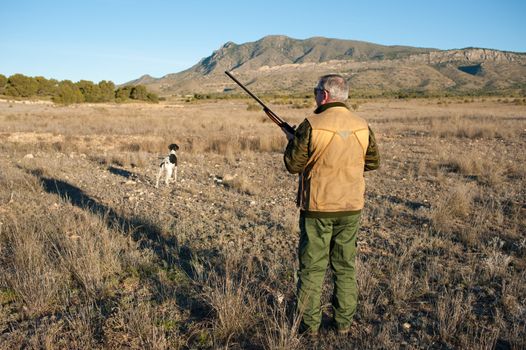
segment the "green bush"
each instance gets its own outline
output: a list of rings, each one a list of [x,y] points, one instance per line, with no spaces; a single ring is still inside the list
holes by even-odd
[[[0,94],[2,94],[4,92],[5,86],[7,83],[7,77],[1,74],[0,75]]]
[[[38,81],[34,78],[28,77],[21,74],[15,74],[10,76],[7,82],[5,89],[5,94],[10,96],[19,97],[30,97],[36,95],[38,88]]]
[[[84,102],[84,97],[80,89],[77,85],[72,82],[68,80],[64,80],[59,83],[55,94],[53,97],[53,101],[57,103],[63,104],[67,104],[78,103]]]
[[[111,81],[101,80],[98,84],[100,91],[100,102],[107,102],[114,101],[115,99],[115,84]]]
[[[40,76],[36,76],[35,79],[38,85],[36,94],[39,96],[54,96],[58,85],[58,81],[54,79],[49,79],[49,80],[44,77]]]
[[[159,101],[159,97],[156,94],[148,92],[145,86],[141,85],[130,85],[118,88],[115,92],[115,102],[124,102],[130,99],[135,100],[151,102],[157,103]]]
[[[131,89],[130,96],[128,96],[132,99],[137,100],[144,100],[142,101],[148,100],[147,94],[148,94],[147,90],[145,89],[147,88],[142,85],[136,85],[138,86],[133,86]]]
[[[147,96],[147,100],[154,103],[158,103],[159,99],[158,95],[154,93],[148,93]]]
[[[79,89],[83,96],[85,102],[100,102],[101,98],[101,94],[100,87],[92,82],[84,80],[81,80],[75,84]]]
[[[115,92],[115,101],[118,102],[123,102],[129,99],[130,97],[132,87],[130,86],[123,86],[125,87],[118,88]]]

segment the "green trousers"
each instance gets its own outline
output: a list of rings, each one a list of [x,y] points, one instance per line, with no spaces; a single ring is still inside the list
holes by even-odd
[[[357,290],[355,270],[356,240],[360,222],[360,213],[334,218],[317,218],[307,217],[302,213],[300,217],[299,266],[298,277],[298,307],[302,315],[302,328],[306,330],[317,331],[321,322],[321,292],[325,274],[329,263],[334,276],[334,293],[333,298],[334,318],[337,328],[342,329],[349,327],[356,310],[357,300]]]

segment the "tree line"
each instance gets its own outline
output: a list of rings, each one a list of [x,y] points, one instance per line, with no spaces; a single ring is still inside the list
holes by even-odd
[[[142,85],[132,85],[116,88],[115,84],[111,81],[102,80],[97,84],[91,81],[85,80],[81,80],[75,83],[69,80],[64,80],[60,81],[53,79],[47,79],[41,76],[33,77],[26,76],[22,74],[15,74],[8,77],[0,74],[0,95],[27,98],[38,97],[51,98],[55,103],[66,104],[89,102],[125,102],[129,100],[136,100],[152,102],[158,102],[159,98],[156,94],[147,91],[146,87]]]

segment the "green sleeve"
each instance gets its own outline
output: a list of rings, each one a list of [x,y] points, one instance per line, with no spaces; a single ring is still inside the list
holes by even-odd
[[[378,169],[380,165],[380,155],[377,143],[376,142],[375,136],[371,128],[369,126],[369,142],[365,157],[365,163],[364,170],[369,171]]]
[[[284,158],[285,165],[288,171],[293,174],[299,173],[303,171],[309,158],[309,147],[312,127],[309,122],[305,119],[298,127],[295,132],[293,139],[289,141],[285,151]]]

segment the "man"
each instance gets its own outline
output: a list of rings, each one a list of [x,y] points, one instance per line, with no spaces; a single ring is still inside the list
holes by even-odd
[[[364,194],[365,188],[364,171],[373,170],[379,168],[379,154],[374,135],[366,121],[350,111],[344,102],[348,99],[348,84],[341,75],[331,74],[321,77],[314,91],[317,108],[312,115],[300,124],[293,135],[284,131],[289,141],[284,156],[286,168],[291,174],[299,173],[298,205],[300,209],[300,227],[298,289],[298,307],[302,315],[302,331],[316,335],[321,322],[320,298],[325,273],[329,262],[334,275],[334,292],[333,301],[335,325],[339,334],[348,334],[357,303],[357,290],[355,274],[355,260],[357,232],[359,228],[360,215],[364,205]]]

